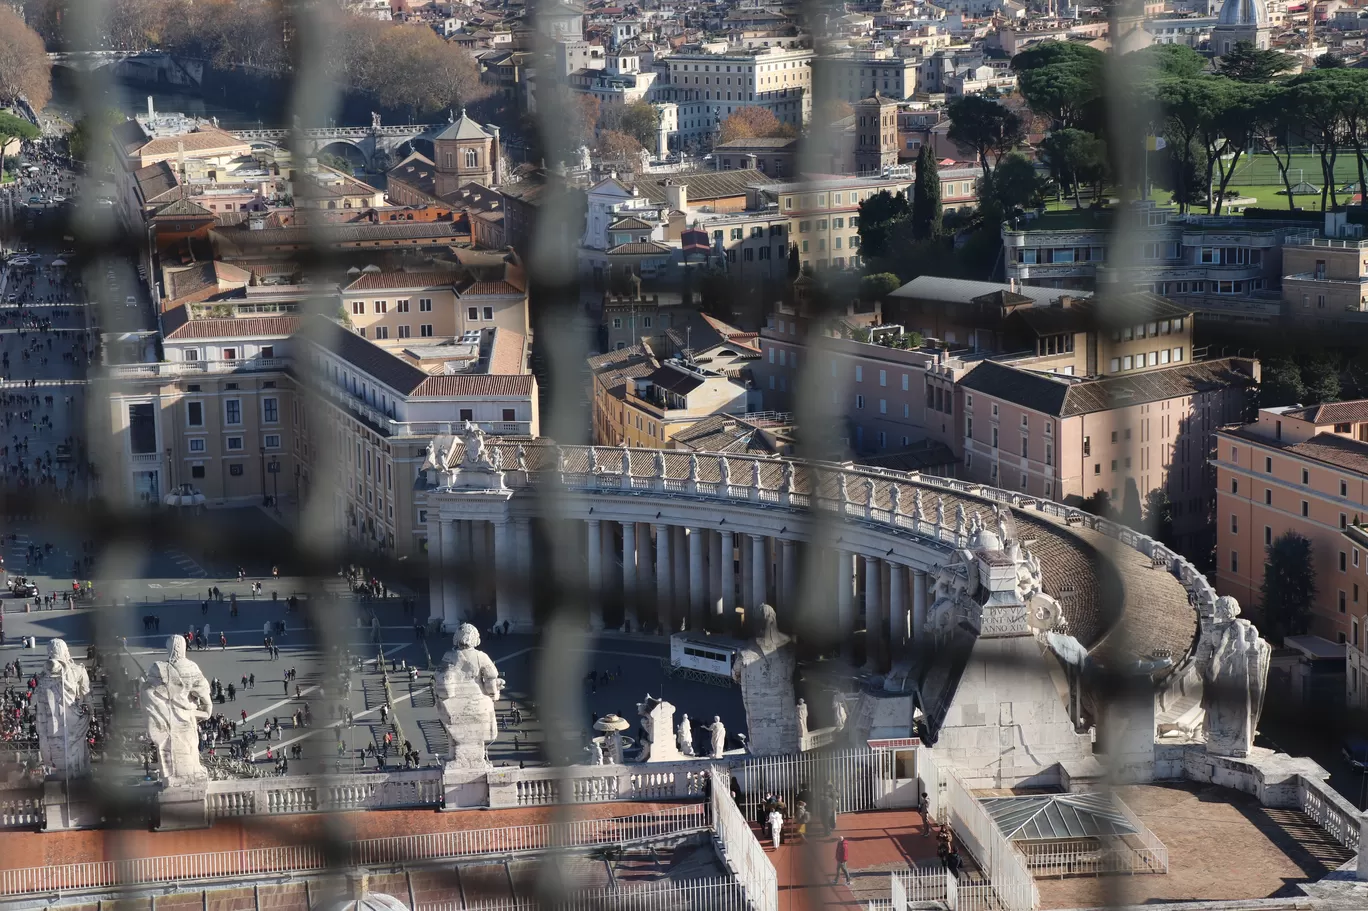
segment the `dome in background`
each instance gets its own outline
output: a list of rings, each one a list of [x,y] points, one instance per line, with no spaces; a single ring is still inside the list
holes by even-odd
[[[1218,26],[1252,26],[1266,29],[1269,25],[1269,16],[1264,0],[1224,0],[1218,19]]]

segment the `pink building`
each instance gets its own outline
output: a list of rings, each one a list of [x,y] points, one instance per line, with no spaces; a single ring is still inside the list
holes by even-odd
[[[1368,512],[1368,399],[1314,406],[1261,409],[1255,422],[1218,432],[1217,475],[1217,590],[1250,605],[1259,605],[1266,546],[1289,530],[1311,540],[1314,572],[1319,583],[1309,633],[1348,646],[1348,688],[1351,704],[1368,705],[1364,678],[1365,612],[1368,607],[1368,536],[1362,526]]]
[[[1090,379],[1024,369],[989,360],[980,363],[958,382],[963,428],[963,477],[1049,499],[1073,503],[1104,490],[1116,509],[1140,507],[1152,490],[1163,489],[1171,502],[1176,546],[1186,552],[1197,552],[1208,529],[1213,498],[1212,477],[1204,468],[1219,428],[1245,415],[1249,392],[1260,376],[1257,360],[1228,358]]]

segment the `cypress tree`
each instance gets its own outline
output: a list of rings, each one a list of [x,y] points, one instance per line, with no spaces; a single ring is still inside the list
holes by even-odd
[[[932,155],[927,144],[922,144],[915,165],[916,174],[913,192],[912,215],[913,238],[920,241],[940,235],[942,218],[941,191],[937,162]]]

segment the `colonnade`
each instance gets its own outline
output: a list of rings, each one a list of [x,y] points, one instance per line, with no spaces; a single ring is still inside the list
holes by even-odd
[[[781,617],[799,608],[802,561],[816,557],[806,543],[792,538],[726,529],[590,518],[584,524],[592,628],[601,629],[605,623],[603,604],[619,596],[624,607],[623,627],[632,630],[725,629],[731,626],[730,614],[737,607],[745,608],[749,617],[764,602],[774,606]],[[886,670],[924,630],[930,594],[927,571],[892,559],[838,549],[824,552],[834,565],[836,615],[842,642],[851,643],[855,631],[866,631],[866,669]]]
[[[532,563],[532,542],[531,519],[510,517],[491,520],[443,520],[429,517],[429,565],[431,569],[430,590],[433,595],[441,594],[441,613],[444,628],[451,629],[473,614],[477,607],[493,604],[496,608],[498,622],[508,621],[511,627],[529,629],[533,622],[531,583]],[[477,571],[481,567],[492,567],[497,571],[490,574]]]

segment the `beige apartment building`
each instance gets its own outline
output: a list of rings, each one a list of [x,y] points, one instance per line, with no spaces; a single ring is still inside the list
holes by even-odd
[[[522,335],[528,335],[526,284],[520,266],[500,262],[497,266],[468,271],[376,272],[361,274],[341,290],[341,309],[360,336],[382,343],[399,342],[410,339],[449,339],[495,327]]]
[[[1071,503],[1105,491],[1116,509],[1139,508],[1152,490],[1164,490],[1172,506],[1174,531],[1179,549],[1195,549],[1210,521],[1213,490],[1206,464],[1219,428],[1245,414],[1250,392],[1260,377],[1257,360],[1229,358],[1093,379],[1042,373],[990,360],[979,362],[958,384],[963,416],[963,477],[1010,490]]]
[[[538,396],[525,336],[491,326],[451,345],[386,349],[331,321],[318,319],[302,333],[299,316],[186,319],[184,307],[163,314],[164,361],[110,367],[108,413],[114,464],[106,476],[114,494],[136,503],[160,503],[175,486],[189,484],[205,496],[209,508],[267,503],[267,497],[290,510],[319,482],[328,486],[336,525],[355,543],[401,557],[423,553],[427,530],[425,505],[413,482],[431,440],[470,420],[489,433],[533,437],[539,433]]]
[[[1368,607],[1368,542],[1361,525],[1368,517],[1368,399],[1314,406],[1260,409],[1255,422],[1225,428],[1218,433],[1218,450],[1215,460],[1217,495],[1217,552],[1215,584],[1218,591],[1251,605],[1259,605],[1267,545],[1290,530],[1311,541],[1317,590],[1309,633],[1350,648],[1350,699],[1364,705],[1363,655]]]
[[[717,370],[705,368],[695,362],[676,359],[659,361],[644,344],[589,358],[589,364],[593,377],[593,435],[596,444],[656,448],[675,448],[674,437],[712,415],[742,415],[758,409],[758,398],[745,382]]]
[[[908,178],[856,177],[842,177],[767,185],[761,188],[763,195],[777,203],[779,213],[788,218],[789,242],[797,246],[801,263],[818,269],[856,267],[860,264],[858,227],[859,205],[864,200],[882,191],[893,193],[910,193],[911,182]]]
[[[1284,317],[1304,326],[1314,325],[1323,328],[1346,319],[1348,314],[1362,314],[1368,310],[1368,241],[1350,239],[1308,238],[1299,243],[1289,243],[1283,247],[1283,289]]]

